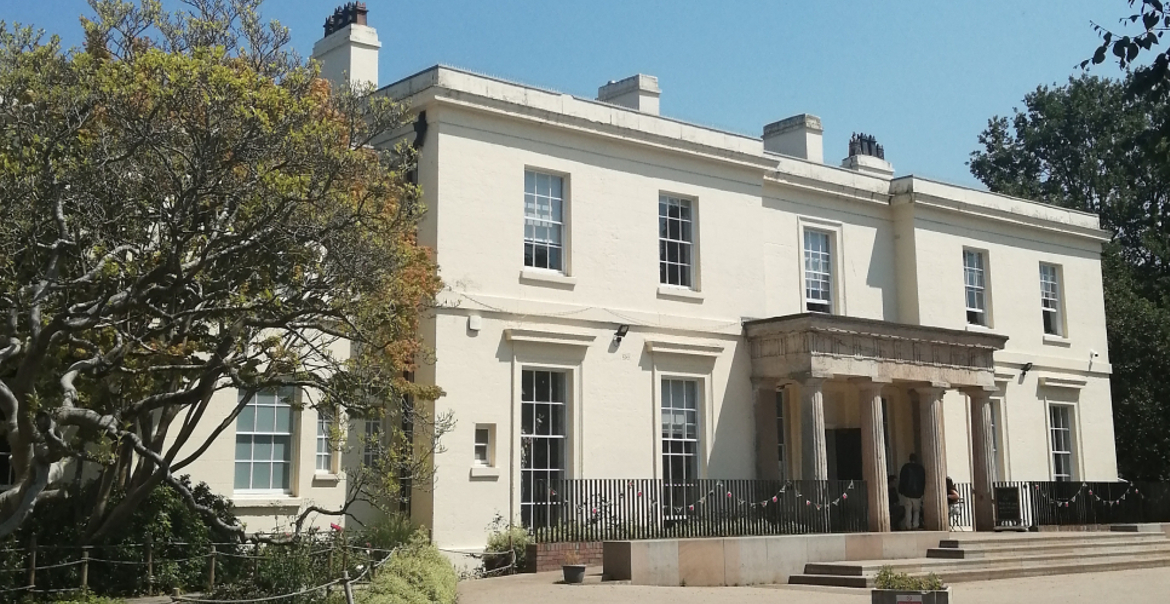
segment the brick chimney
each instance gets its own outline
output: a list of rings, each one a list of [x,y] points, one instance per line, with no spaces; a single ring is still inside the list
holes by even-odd
[[[371,84],[376,87],[378,83],[378,56],[381,45],[375,29],[367,25],[368,11],[365,2],[350,2],[337,8],[324,22],[324,38],[315,43],[311,58],[321,63],[321,76],[335,83]]]
[[[823,130],[820,117],[809,114],[801,114],[768,124],[764,128],[763,134],[764,150],[796,157],[823,164]]]
[[[642,112],[655,115],[659,115],[659,106],[660,90],[657,77],[648,75],[638,74],[619,81],[611,81],[598,89],[597,100],[603,102],[636,110]]]

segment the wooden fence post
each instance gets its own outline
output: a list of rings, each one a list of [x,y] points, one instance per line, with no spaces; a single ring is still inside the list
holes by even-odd
[[[211,545],[211,550],[209,558],[208,583],[208,592],[213,591],[215,586],[215,578],[217,559],[217,550],[216,546],[213,542]]]
[[[37,538],[35,533],[31,537],[28,575],[28,585],[31,590],[35,588],[37,557]]]
[[[88,572],[89,558],[90,556],[88,547],[83,547],[82,551],[81,586],[82,593],[88,592]]]

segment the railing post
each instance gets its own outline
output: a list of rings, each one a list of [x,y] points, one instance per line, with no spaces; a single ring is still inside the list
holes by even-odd
[[[343,587],[347,604],[354,604],[354,598],[352,589],[349,578],[349,574],[347,570],[343,572]]]
[[[83,593],[88,592],[88,577],[89,553],[88,547],[82,547],[81,581],[81,589]]]
[[[214,591],[216,578],[217,552],[216,546],[213,542],[210,546],[209,562],[208,569],[208,592]]]
[[[36,581],[36,576],[37,554],[38,550],[36,533],[31,536],[28,576],[28,587],[31,589],[35,589]]]
[[[154,585],[153,572],[153,558],[152,537],[148,535],[146,541],[145,547],[146,551],[147,590],[147,595],[153,595],[154,591],[153,589]]]

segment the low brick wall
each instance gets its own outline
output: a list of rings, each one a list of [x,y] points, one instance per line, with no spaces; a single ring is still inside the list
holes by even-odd
[[[545,543],[529,544],[526,549],[526,567],[523,571],[531,573],[560,570],[565,561],[565,557],[571,552],[576,552],[578,563],[593,566],[598,566],[602,564],[604,550],[602,542],[583,542],[579,543]]]

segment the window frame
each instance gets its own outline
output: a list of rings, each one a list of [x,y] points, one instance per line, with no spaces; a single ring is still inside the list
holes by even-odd
[[[798,216],[796,233],[799,252],[796,256],[799,276],[798,299],[801,312],[818,312],[835,315],[847,315],[847,285],[843,277],[845,248],[844,235],[844,227],[842,223],[809,216]],[[830,298],[828,310],[809,311],[807,258],[806,251],[806,234],[809,230],[828,235],[829,251]]]
[[[787,429],[789,428],[788,395],[786,388],[782,387],[776,390],[775,408],[777,443],[777,457],[779,469],[779,480],[788,480],[789,452],[787,446]]]
[[[476,424],[473,429],[473,449],[472,466],[477,467],[492,468],[496,466],[495,459],[495,424]],[[484,441],[480,443],[480,437],[482,433],[485,437]],[[481,460],[480,453],[482,448],[483,455]]]
[[[1052,480],[1058,482],[1071,482],[1077,480],[1075,420],[1075,409],[1073,405],[1053,403],[1048,403],[1048,411],[1049,445]],[[1057,449],[1057,435],[1063,432],[1065,436],[1064,449]],[[1068,467],[1063,469],[1059,460],[1062,455]],[[1063,422],[1057,421],[1058,416],[1062,416]],[[1065,424],[1057,426],[1058,422]],[[1066,468],[1067,472],[1060,472]]]
[[[1039,262],[1039,281],[1041,297],[1042,327],[1044,335],[1062,338],[1067,338],[1067,328],[1065,320],[1063,283],[1061,266],[1053,263]],[[1047,318],[1052,315],[1055,331],[1049,331]],[[1045,281],[1045,268],[1051,269],[1052,281]],[[1052,284],[1051,292],[1045,285]],[[1052,306],[1048,306],[1049,299],[1053,302]]]
[[[336,475],[338,471],[338,448],[330,442],[331,432],[339,426],[337,418],[324,410],[318,409],[316,427],[314,465],[314,474],[319,475]],[[325,462],[325,468],[321,468],[323,458]],[[322,451],[323,443],[326,450]],[[324,426],[325,432],[321,433]]]
[[[525,365],[520,368],[519,451],[517,462],[519,466],[519,502],[521,524],[531,527],[539,511],[543,509],[543,522],[553,522],[557,510],[550,492],[541,499],[535,496],[538,491],[538,480],[546,480],[545,489],[549,488],[547,482],[571,477],[573,447],[570,441],[573,427],[571,398],[574,387],[574,372],[568,368]],[[549,421],[548,434],[541,434],[536,424],[538,405],[546,405]],[[538,400],[538,374],[548,374],[547,401]],[[538,441],[545,446],[545,467],[537,467],[533,465],[537,459]],[[525,400],[528,395],[525,391],[526,373],[532,373],[531,400]],[[555,423],[555,411],[558,407],[561,413],[560,434],[553,434]],[[560,468],[552,462],[552,446],[559,447]],[[526,432],[526,425],[529,406],[532,410],[532,432]],[[559,392],[555,392],[554,376],[560,376]],[[524,489],[527,483],[528,487],[527,496]]]
[[[362,458],[361,462],[363,468],[373,468],[377,460],[383,449],[383,418],[365,418],[363,422]]]
[[[569,175],[564,173],[530,166],[525,166],[523,176],[524,203],[523,208],[523,251],[522,264],[523,270],[543,272],[568,276],[570,272],[569,235]],[[536,227],[555,228],[559,231],[559,245],[551,243],[552,237],[542,241],[534,235]],[[546,194],[542,194],[539,187],[540,176],[560,181],[560,198],[554,196],[555,189],[551,182]],[[541,216],[539,212],[529,215],[529,197],[533,198],[532,206],[534,210],[539,208],[538,199],[545,198],[549,203],[548,217]],[[539,266],[536,262],[536,246],[543,246],[545,250],[545,266]],[[559,249],[559,267],[550,266],[550,249]],[[529,221],[544,223],[531,225],[534,229],[534,234],[530,237],[528,233]],[[556,213],[555,206],[559,202],[560,221],[555,219]],[[529,190],[530,173],[532,177],[532,191]],[[529,245],[533,246],[533,253],[529,255]]]
[[[663,191],[659,191],[657,225],[659,254],[658,258],[659,276],[658,284],[664,287],[698,291],[699,285],[698,201],[695,197]],[[680,245],[679,250],[686,249],[688,254],[688,260],[685,264],[680,260],[671,262],[669,251],[671,245]],[[670,280],[670,270],[673,265],[679,267],[678,282],[673,284]],[[679,238],[671,238],[671,220],[678,223]],[[680,209],[678,218],[670,217],[671,202]],[[682,209],[685,205],[688,217],[682,218]],[[686,276],[683,280],[681,269],[686,266]],[[689,240],[683,237],[689,231]]]
[[[964,247],[962,251],[963,281],[964,286],[963,297],[965,312],[965,324],[979,327],[992,328],[989,254],[987,250]],[[982,309],[971,305],[972,300],[971,295],[973,291],[976,295],[976,299],[982,304]],[[972,266],[968,264],[968,257],[978,258],[980,266]],[[972,275],[977,273],[979,283],[972,283]],[[975,316],[981,317],[981,321],[972,321]]]
[[[238,494],[257,495],[269,494],[288,496],[295,492],[299,463],[298,445],[300,429],[299,397],[301,392],[293,386],[256,392],[237,416],[235,423],[235,448],[233,470],[233,492]],[[273,432],[258,431],[256,424],[259,409],[273,407]],[[257,462],[269,464],[269,486],[265,488],[255,488],[255,468]],[[288,482],[286,487],[272,488],[274,471],[279,464],[288,467]],[[257,438],[269,437],[269,460],[255,459]],[[284,408],[288,409],[288,432],[276,432],[278,412]],[[249,479],[247,488],[238,486],[240,466],[243,462],[249,464]],[[277,461],[275,457],[276,438],[288,438],[285,448],[285,460]],[[250,439],[250,457],[246,460],[240,459],[240,439],[245,436]],[[241,430],[241,422],[249,407],[253,409],[252,414],[253,430]],[[273,396],[271,405],[265,403],[261,404],[261,396]],[[238,398],[242,403],[243,392],[238,392]],[[274,396],[267,393],[275,391]]]

